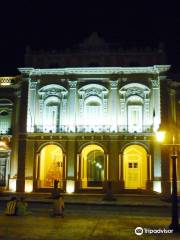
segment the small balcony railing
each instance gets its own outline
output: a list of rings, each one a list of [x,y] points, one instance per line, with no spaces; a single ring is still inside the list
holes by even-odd
[[[66,133],[70,132],[83,133],[99,133],[104,132],[111,133],[115,132],[124,133],[149,133],[153,132],[153,130],[152,126],[148,125],[144,125],[140,127],[134,127],[126,125],[119,125],[115,126],[107,125],[78,125],[74,126],[60,125],[55,126],[49,125],[36,125],[30,129],[32,130],[27,132],[44,133]]]

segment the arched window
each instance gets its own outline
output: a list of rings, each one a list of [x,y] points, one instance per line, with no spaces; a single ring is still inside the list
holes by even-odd
[[[65,117],[66,111],[66,104],[67,90],[62,86],[55,84],[51,84],[44,86],[38,90],[39,98],[39,113],[38,120],[40,128],[44,132],[58,132],[61,128],[63,126],[61,126],[66,116]],[[62,112],[63,110],[63,114],[61,114]]]
[[[128,131],[131,132],[142,132],[143,113],[143,102],[142,98],[136,95],[132,96],[127,99],[127,106],[128,124]]]
[[[60,101],[58,97],[54,96],[51,96],[47,98],[44,103],[45,103],[45,108],[43,121],[45,123],[43,124],[44,128],[45,131],[48,132],[53,131],[51,132],[56,132],[57,128],[59,124],[60,106]]]
[[[101,124],[102,120],[102,102],[100,98],[96,96],[89,96],[85,101],[85,113],[86,125],[90,128],[95,131],[98,131],[98,125]]]
[[[138,132],[147,131],[152,123],[152,116],[150,116],[150,89],[146,86],[142,84],[136,83],[131,83],[124,86],[119,90],[120,94],[120,100],[121,126],[123,126],[119,129],[125,130],[124,129],[129,132]]]
[[[7,99],[0,99],[0,134],[9,134],[11,133],[12,117],[12,105],[13,105],[11,101]]]

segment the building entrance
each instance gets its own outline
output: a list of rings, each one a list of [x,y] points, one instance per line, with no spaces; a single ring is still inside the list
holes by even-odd
[[[6,176],[7,168],[6,170],[7,166],[7,159],[6,158],[2,158],[0,155],[0,187],[5,187],[6,185]]]
[[[39,176],[40,178],[39,183],[39,187],[42,188],[51,188],[54,186],[54,182],[55,180],[59,181],[59,187],[62,188],[63,186],[63,173],[64,173],[63,169],[64,164],[63,163],[63,154],[62,150],[59,146],[51,144],[44,146],[40,153],[40,167],[39,172],[40,172]]]
[[[100,146],[92,144],[87,146],[82,150],[81,155],[81,168],[80,170],[81,174],[81,178],[82,188],[102,188],[102,184],[104,180],[104,153],[103,149]]]
[[[123,163],[124,169],[123,174],[124,172],[125,189],[144,189],[146,188],[147,174],[147,153],[145,149],[142,146],[138,145],[130,145],[124,150],[123,157]]]

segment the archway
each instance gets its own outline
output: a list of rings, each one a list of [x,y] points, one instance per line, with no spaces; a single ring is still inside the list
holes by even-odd
[[[125,189],[146,189],[147,175],[147,153],[143,146],[133,144],[125,148],[125,149],[123,153],[123,172],[125,185]]]
[[[82,188],[102,188],[102,183],[104,180],[104,170],[105,166],[104,161],[104,151],[100,146],[93,144],[91,144],[85,147],[84,147],[81,153],[81,170],[80,168],[81,176]]]
[[[50,188],[54,186],[54,182],[55,180],[59,181],[59,187],[62,188],[63,184],[64,173],[63,169],[63,153],[62,149],[58,146],[54,144],[49,144],[42,148],[42,149],[40,153],[40,166],[39,173],[40,183],[39,187],[42,188]]]
[[[10,150],[8,146],[6,141],[0,141],[0,187],[6,187],[8,179],[9,169]]]

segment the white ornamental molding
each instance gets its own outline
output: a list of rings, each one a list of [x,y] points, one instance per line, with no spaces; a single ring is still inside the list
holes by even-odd
[[[24,68],[18,68],[18,69],[22,75],[26,76],[30,76],[34,75],[38,76],[43,75],[56,75],[65,76],[74,74],[81,75],[86,75],[93,74],[97,75],[108,74],[112,75],[115,74],[119,75],[126,74],[138,73],[143,74],[157,74],[161,73],[166,72],[170,69],[171,65],[153,65],[155,66],[145,67],[100,67],[80,68],[66,68],[44,69]]]
[[[79,112],[82,113],[84,112],[84,99],[79,99]]]
[[[127,97],[131,96],[136,95],[143,97],[144,97],[144,91],[142,89],[135,87],[127,89],[126,94]]]
[[[108,110],[108,100],[107,99],[103,99],[103,109],[106,114]]]
[[[95,88],[92,88],[85,90],[85,95],[84,93],[85,98],[89,97],[90,96],[97,96],[101,97],[102,94],[102,90]]]
[[[63,99],[62,102],[62,112],[65,113],[66,113],[67,101],[67,99]]]

